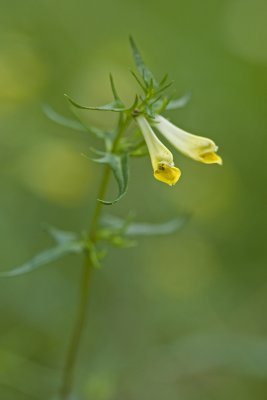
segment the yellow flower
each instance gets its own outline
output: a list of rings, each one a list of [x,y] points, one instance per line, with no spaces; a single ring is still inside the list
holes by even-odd
[[[211,164],[216,163],[222,165],[222,158],[216,154],[218,147],[211,139],[191,134],[177,127],[160,115],[157,115],[155,119],[156,127],[167,140],[179,151],[185,155],[195,160],[202,162],[206,164]]]
[[[181,175],[181,171],[174,166],[173,155],[157,137],[146,119],[143,115],[136,116],[136,121],[141,131],[142,132],[148,148],[154,173],[154,177],[158,180],[163,182],[171,186],[176,184],[179,179]]]

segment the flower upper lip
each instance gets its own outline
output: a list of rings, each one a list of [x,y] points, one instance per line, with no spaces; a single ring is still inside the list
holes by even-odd
[[[185,155],[195,160],[208,164],[216,163],[222,165],[222,158],[216,154],[218,147],[211,139],[204,137],[195,135],[187,132],[183,130],[176,126],[166,119],[160,115],[155,116],[155,126],[166,139],[179,151]]]

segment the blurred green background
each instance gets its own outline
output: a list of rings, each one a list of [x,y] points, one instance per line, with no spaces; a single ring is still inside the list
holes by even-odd
[[[181,232],[170,237],[141,239],[137,248],[111,251],[103,269],[94,273],[88,323],[83,339],[76,384],[77,400],[176,400],[267,399],[267,330],[266,307],[267,298],[266,249],[266,154],[267,56],[267,2],[263,0],[175,0],[157,1],[9,0],[0,0],[0,216],[1,270],[12,268],[53,243],[40,226],[45,222],[63,229],[80,231],[87,228],[94,203],[102,169],[80,155],[99,144],[88,135],[62,128],[46,119],[42,112],[42,103],[47,102],[64,115],[71,115],[62,93],[68,93],[81,102],[92,105],[102,104],[111,100],[108,73],[112,71],[122,98],[130,103],[137,88],[128,70],[133,66],[127,35],[134,36],[148,65],[159,78],[168,71],[179,96],[190,90],[193,98],[187,107],[167,114],[177,125],[191,132],[210,137],[219,145],[224,167],[200,165],[175,153],[176,164],[183,170],[182,179],[173,189],[153,180],[149,158],[132,161],[129,194],[111,212],[122,217],[132,209],[141,221],[159,222],[170,219],[185,211],[192,214],[191,220]],[[76,308],[82,258],[70,256],[28,275],[0,281],[0,400],[51,400],[57,388]],[[87,112],[83,118],[104,127],[113,126],[113,116]]]

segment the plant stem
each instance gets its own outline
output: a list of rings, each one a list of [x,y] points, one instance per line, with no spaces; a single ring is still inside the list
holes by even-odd
[[[86,320],[90,290],[91,277],[93,266],[90,255],[89,249],[85,256],[80,291],[80,299],[72,336],[71,338],[63,371],[62,385],[60,391],[60,400],[71,400],[71,396],[74,380],[74,376],[82,334],[84,329]],[[96,235],[102,211],[103,203],[97,201],[88,235],[88,239],[91,243],[95,244],[97,240]],[[125,118],[119,118],[118,130],[112,148],[111,152],[115,152],[118,146],[120,139],[125,131],[130,120],[130,115]],[[110,167],[106,165],[103,175],[98,194],[98,199],[103,199],[106,193],[109,181],[110,173]]]
[[[74,380],[74,372],[77,359],[80,341],[85,322],[87,309],[88,299],[90,288],[90,280],[92,269],[91,261],[88,253],[87,255],[84,264],[81,283],[81,288],[80,301],[73,332],[67,353],[66,361],[64,366],[63,373],[62,386],[60,392],[60,398],[63,400],[69,400],[70,398]]]

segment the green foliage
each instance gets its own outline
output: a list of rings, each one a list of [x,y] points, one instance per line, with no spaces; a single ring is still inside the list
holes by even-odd
[[[136,66],[141,76],[144,81],[146,87],[150,87],[151,83],[157,85],[157,83],[153,75],[146,65],[145,64],[139,51],[131,35],[129,39],[132,50],[132,51]]]
[[[148,120],[153,123],[155,116],[166,109],[171,110],[185,106],[190,98],[188,94],[177,100],[172,100],[164,93],[173,83],[168,81],[167,74],[158,82],[150,70],[145,64],[134,40],[130,36],[130,43],[134,59],[139,75],[134,72],[132,74],[142,89],[143,94],[135,96],[133,104],[127,108],[118,94],[112,74],[110,74],[110,83],[114,101],[101,106],[87,106],[81,105],[65,94],[75,118],[69,118],[60,114],[47,104],[42,107],[46,116],[51,120],[62,126],[83,132],[88,132],[104,142],[104,150],[94,150],[98,157],[92,161],[106,166],[106,171],[112,171],[118,186],[118,196],[112,200],[108,200],[101,198],[96,199],[103,205],[113,205],[123,198],[127,192],[129,173],[129,158],[142,156],[148,154],[144,139],[138,129],[126,136],[126,131],[130,123],[140,114],[144,114]],[[105,241],[116,247],[127,247],[135,245],[135,241],[129,238],[136,236],[147,236],[171,234],[182,228],[187,218],[183,216],[173,220],[159,224],[141,223],[133,222],[132,218],[122,219],[108,215],[103,218],[101,227],[97,228],[96,239],[92,240],[90,236],[82,238],[75,233],[62,231],[52,227],[47,227],[47,230],[56,242],[55,246],[40,253],[27,262],[9,271],[2,271],[0,277],[10,277],[27,273],[64,256],[70,253],[80,253],[86,251],[89,255],[92,265],[98,269],[101,265],[101,261],[104,255],[102,251],[97,248],[97,241]],[[85,124],[81,119],[78,113],[76,114],[75,109],[84,110],[109,111],[119,113],[117,127],[110,132]]]
[[[83,132],[87,132],[91,133],[95,136],[100,139],[105,139],[108,133],[98,128],[91,126],[90,127],[86,125],[76,118],[77,119],[74,119],[68,118],[62,115],[57,112],[50,106],[46,104],[44,105],[43,106],[43,111],[46,116],[52,121],[62,126],[79,131]]]
[[[4,278],[13,277],[25,274],[33,271],[58,259],[68,254],[72,253],[79,254],[83,252],[85,248],[85,243],[73,232],[66,232],[50,226],[47,226],[47,230],[58,244],[46,250],[41,252],[28,261],[10,270],[0,272],[0,278]]]
[[[124,107],[123,103],[120,98],[118,94],[114,83],[114,80],[111,73],[110,75],[110,82],[112,91],[114,98],[114,99],[119,105],[120,103],[122,107]]]
[[[43,111],[47,118],[56,123],[65,127],[83,132],[86,132],[87,130],[83,124],[80,121],[69,118],[66,117],[56,112],[50,105],[44,103],[43,107]]]
[[[188,215],[183,215],[173,220],[161,223],[157,223],[135,222],[133,215],[129,214],[127,218],[123,219],[109,214],[104,214],[101,220],[100,228],[98,229],[97,236],[98,241],[104,241],[115,247],[124,248],[132,247],[137,245],[135,238],[140,237],[169,235],[179,231],[183,228],[188,219]]]
[[[120,112],[129,110],[129,108],[127,108],[123,107],[121,103],[118,101],[116,101],[116,100],[110,103],[100,106],[85,106],[81,105],[74,101],[71,97],[66,94],[65,95],[65,96],[70,103],[75,107],[79,109],[88,110],[101,111],[105,111]]]
[[[130,250],[113,249],[104,261],[105,270],[93,273],[87,324],[80,351],[81,363],[76,372],[77,380],[72,400],[267,400],[267,327],[265,318],[267,298],[266,273],[266,168],[265,148],[266,130],[267,2],[263,0],[221,1],[100,2],[61,0],[58,1],[1,1],[0,148],[1,181],[0,203],[1,269],[8,269],[31,258],[33,253],[47,248],[40,234],[33,231],[38,221],[49,221],[54,225],[71,230],[87,230],[100,174],[105,167],[82,159],[80,163],[86,174],[84,193],[65,203],[66,196],[54,198],[40,192],[20,177],[27,166],[30,176],[38,179],[38,168],[49,164],[53,145],[71,148],[74,162],[93,145],[105,152],[105,143],[88,133],[58,126],[40,115],[40,101],[46,101],[65,116],[72,118],[68,108],[82,118],[81,122],[114,132],[112,121],[119,114],[100,113],[78,110],[59,97],[64,91],[85,105],[98,105],[113,100],[108,80],[97,82],[106,72],[112,72],[116,86],[128,95],[131,85],[126,82],[128,66],[138,73],[128,56],[127,35],[131,31],[143,57],[160,83],[165,70],[177,83],[167,90],[174,99],[192,89],[194,100],[188,108],[165,112],[184,128],[194,127],[199,134],[211,133],[225,151],[225,168],[195,167],[194,163],[177,157],[178,166],[189,169],[183,172],[181,185],[170,189],[150,180],[149,170],[137,175],[139,164],[149,169],[149,159],[131,160],[129,187],[136,186],[114,206],[103,206],[103,211],[123,218],[132,207],[137,212],[136,221],[158,222],[174,218],[181,204],[195,215],[180,233],[163,237],[136,237],[141,246]],[[0,280],[1,305],[0,400],[60,400],[52,393],[57,392],[68,339],[72,330],[82,264],[84,256],[71,254],[47,267],[17,278]],[[130,151],[130,157],[148,154],[146,145],[132,151],[136,128],[132,122],[117,151]],[[54,172],[51,162],[51,186],[65,166],[63,161]],[[76,193],[76,187],[70,175],[67,193]],[[116,194],[116,182],[111,182],[110,195],[101,198],[113,199],[112,193]],[[76,172],[76,165],[68,158],[68,171]],[[140,86],[135,93],[146,94]],[[257,147],[251,152],[252,140]],[[47,180],[38,184],[46,187]],[[128,103],[119,89],[122,100]],[[35,161],[28,164],[34,154]]]
[[[173,220],[161,223],[156,223],[134,222],[130,219],[126,220],[110,215],[105,214],[102,219],[102,223],[104,227],[112,228],[113,231],[121,232],[126,236],[156,236],[173,234],[183,228],[188,219],[188,215],[183,215]]]
[[[97,200],[107,205],[111,205],[119,201],[126,193],[128,186],[129,169],[128,164],[128,160],[129,158],[127,153],[118,155],[119,154],[97,152],[101,157],[97,159],[94,159],[95,162],[108,165],[111,169],[118,184],[119,192],[117,198],[111,201],[101,199]]]
[[[166,107],[166,110],[173,110],[185,107],[187,105],[191,98],[191,93],[186,93],[185,95],[177,99],[171,100],[168,103]]]

